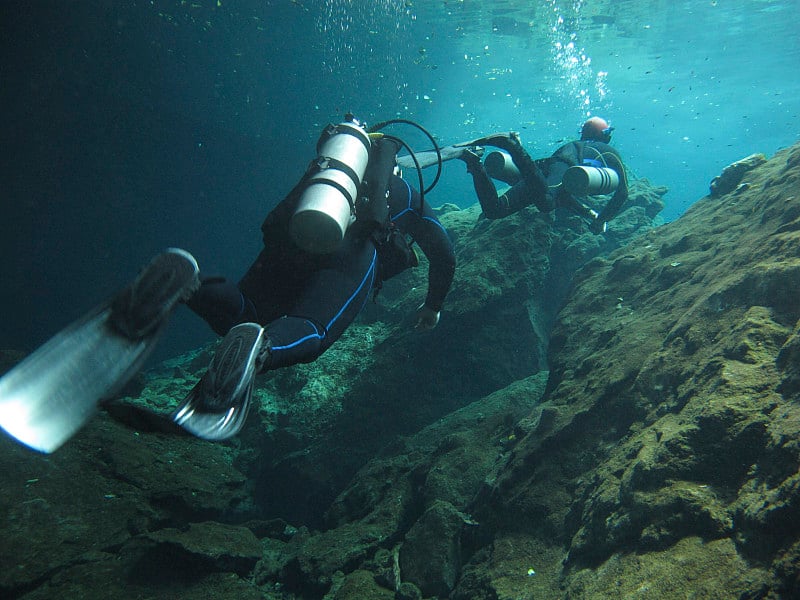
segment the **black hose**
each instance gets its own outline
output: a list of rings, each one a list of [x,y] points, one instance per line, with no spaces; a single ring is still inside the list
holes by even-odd
[[[392,138],[400,143],[408,150],[419,174],[420,186],[420,192],[423,198],[424,205],[424,195],[432,190],[438,182],[442,174],[443,168],[443,163],[440,148],[433,136],[423,127],[416,122],[406,119],[396,118],[378,123],[367,129],[368,133],[374,133],[392,124],[407,124],[417,128],[430,140],[437,155],[437,173],[431,185],[423,189],[423,182],[421,170],[419,163],[410,147],[398,138]]]
[[[417,171],[420,191],[420,211],[422,214],[425,204],[425,195],[429,190],[423,190],[424,183],[423,181],[422,170],[416,155],[406,142],[399,138],[389,135],[384,135],[385,138],[392,140],[398,143],[408,151],[415,165]]]

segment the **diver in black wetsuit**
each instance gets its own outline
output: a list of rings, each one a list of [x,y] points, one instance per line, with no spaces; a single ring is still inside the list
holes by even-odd
[[[455,271],[455,258],[451,240],[419,192],[395,174],[397,153],[404,144],[400,139],[370,130],[351,117],[345,122],[326,128],[317,144],[318,155],[294,189],[269,214],[262,225],[264,248],[238,284],[221,277],[199,277],[200,287],[186,298],[186,304],[224,337],[203,377],[172,416],[172,420],[190,433],[208,439],[225,439],[239,431],[247,414],[254,378],[257,373],[315,360],[338,339],[385,280],[419,263],[411,245],[417,243],[429,260],[428,294],[416,313],[416,328],[434,329]]]
[[[200,288],[187,302],[189,307],[207,321],[217,334],[224,335],[238,323],[255,322],[264,325],[269,349],[261,370],[275,369],[298,363],[312,362],[336,341],[361,310],[372,293],[381,283],[399,272],[395,255],[397,249],[388,244],[376,244],[376,240],[354,227],[348,230],[339,249],[329,254],[313,254],[298,247],[290,237],[287,217],[292,213],[288,206],[278,206],[263,224],[265,247],[238,285],[223,278],[203,278]],[[394,175],[390,181],[388,199],[391,219],[396,235],[408,236],[416,242],[429,260],[428,292],[424,302],[417,311],[416,326],[422,329],[432,329],[438,323],[440,311],[454,275],[455,259],[451,242],[446,232],[427,204],[422,208],[420,194],[401,178]],[[414,264],[414,254],[408,254],[409,260],[399,270],[404,270]],[[291,198],[284,201],[291,205]]]
[[[492,135],[472,141],[468,145],[476,147],[486,145],[495,146],[507,152],[513,162],[515,175],[505,181],[513,186],[499,197],[495,186],[479,156],[474,150],[467,147],[460,157],[467,165],[468,172],[472,175],[477,195],[485,216],[490,219],[502,218],[534,203],[541,212],[549,212],[558,207],[566,208],[590,220],[590,230],[596,233],[605,232],[606,225],[621,209],[628,197],[628,191],[624,165],[618,151],[609,145],[612,129],[606,121],[598,117],[593,117],[584,122],[580,139],[561,146],[547,159],[533,160],[521,145],[518,134],[512,132]],[[619,181],[612,197],[599,214],[583,204],[561,184],[566,170],[575,166],[605,167],[614,171]]]
[[[41,452],[53,452],[90,419],[100,401],[109,399],[138,371],[164,331],[172,310],[183,301],[223,337],[205,374],[170,416],[128,403],[105,403],[106,411],[127,423],[166,432],[187,433],[210,440],[224,440],[238,433],[246,420],[256,373],[315,360],[337,340],[384,281],[419,263],[412,244],[418,244],[429,260],[428,292],[416,313],[415,327],[425,330],[435,328],[454,274],[455,258],[450,238],[425,201],[423,183],[419,169],[420,193],[395,173],[398,151],[407,145],[399,138],[380,132],[387,125],[400,122],[417,126],[436,145],[434,138],[415,123],[398,119],[367,128],[349,115],[345,122],[326,127],[317,145],[318,153],[295,188],[270,212],[262,226],[264,248],[238,285],[221,277],[201,276],[197,262],[189,252],[174,247],[157,256],[117,295],[63,329],[0,379],[0,427],[21,442]]]
[[[419,329],[433,329],[438,323],[441,309],[455,272],[455,256],[449,236],[419,192],[394,173],[401,140],[390,136],[370,138],[358,123],[342,123],[322,133],[320,155],[291,193],[268,215],[262,226],[264,248],[238,285],[219,277],[200,278],[201,286],[185,303],[224,337],[206,373],[173,416],[173,420],[191,433],[209,439],[224,439],[236,433],[244,422],[255,373],[315,360],[335,342],[361,311],[373,291],[379,290],[383,282],[418,263],[412,244],[417,243],[429,260],[428,289],[425,300],[417,309],[415,325]],[[362,185],[359,164],[365,162]]]

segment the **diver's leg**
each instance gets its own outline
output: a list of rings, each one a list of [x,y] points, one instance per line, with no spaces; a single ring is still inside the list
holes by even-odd
[[[468,173],[472,176],[475,191],[485,217],[489,219],[497,219],[508,215],[507,204],[499,197],[495,184],[488,175],[482,162],[477,154],[466,148],[459,158],[466,163]]]
[[[222,277],[202,277],[199,290],[186,302],[188,307],[206,321],[218,335],[223,336],[236,324],[247,322],[254,322],[258,320],[256,310],[251,300],[245,296],[236,284]]]
[[[321,267],[309,273],[305,286],[285,315],[270,322],[265,328],[271,344],[270,355],[264,369],[275,369],[298,363],[312,362],[333,344],[353,321],[366,303],[375,283],[377,268],[377,253],[371,241],[359,239],[352,235],[345,237],[340,250],[330,256]]]
[[[179,301],[188,299],[198,288],[199,284],[197,263],[192,255],[182,249],[170,249],[156,257],[143,269],[134,281],[117,295],[112,302],[109,323],[114,330],[132,340],[144,338],[162,326],[175,306]]]
[[[262,367],[269,354],[269,343],[261,326],[256,323],[242,323],[231,328],[221,342],[206,372],[172,415],[172,420],[188,432],[198,437],[210,440],[224,440],[236,435],[244,425],[250,407],[255,375]]]
[[[282,256],[287,260],[273,265],[281,256],[263,252],[239,285],[248,297],[255,298],[263,318],[270,318],[279,310],[284,316],[272,320],[265,328],[257,323],[241,323],[231,328],[221,342],[205,374],[173,414],[173,420],[192,434],[210,440],[227,439],[239,432],[244,424],[250,403],[255,375],[259,372],[314,360],[335,341],[363,307],[373,286],[376,270],[376,252],[373,244],[367,240],[355,240],[350,236],[345,238],[342,250],[326,258],[308,257],[305,261],[295,256]],[[229,300],[236,299],[232,289],[228,286]],[[229,308],[237,303],[230,301]]]
[[[284,268],[291,272],[291,268],[279,253],[272,253],[264,249],[238,285],[223,278],[205,278],[199,291],[188,302],[189,307],[208,322],[218,334],[224,335],[205,373],[172,415],[173,421],[195,436],[212,440],[228,439],[239,432],[246,419],[256,375],[268,360],[270,352],[270,342],[258,321],[258,311],[252,299],[256,299],[264,309],[280,310],[280,291],[292,287],[291,282],[275,276]]]
[[[476,143],[498,147],[508,152],[517,168],[524,179],[529,197],[528,204],[534,203],[540,211],[545,212],[553,211],[554,205],[552,194],[548,194],[548,186],[543,173],[536,163],[522,146],[518,133],[514,132],[505,132],[484,137],[476,141]],[[515,202],[519,201],[515,198]]]

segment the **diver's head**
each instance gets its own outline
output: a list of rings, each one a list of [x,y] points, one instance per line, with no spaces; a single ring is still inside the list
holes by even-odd
[[[583,125],[581,131],[581,140],[588,141],[597,141],[605,143],[609,143],[611,138],[611,133],[614,128],[610,126],[606,120],[596,116],[595,116],[588,119]]]

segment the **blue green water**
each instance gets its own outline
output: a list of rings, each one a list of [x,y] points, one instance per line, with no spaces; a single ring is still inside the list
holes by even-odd
[[[0,270],[4,283],[1,347],[29,350],[118,288],[151,256],[169,245],[182,246],[195,253],[204,271],[239,276],[259,251],[261,218],[292,186],[312,157],[320,128],[351,110],[369,122],[398,116],[421,122],[444,143],[466,140],[494,130],[518,129],[531,153],[543,156],[574,135],[587,114],[601,114],[616,127],[614,140],[634,174],[670,188],[663,217],[672,221],[707,192],[709,182],[725,165],[753,152],[771,153],[800,139],[800,49],[795,22],[800,10],[799,0],[668,2],[491,1],[197,0],[94,2],[1,3],[0,18],[3,79],[0,100],[6,122],[0,133],[3,212]],[[178,314],[160,353],[163,357],[212,338],[204,324],[185,311]],[[462,164],[451,164],[429,201],[470,205],[476,200]]]

